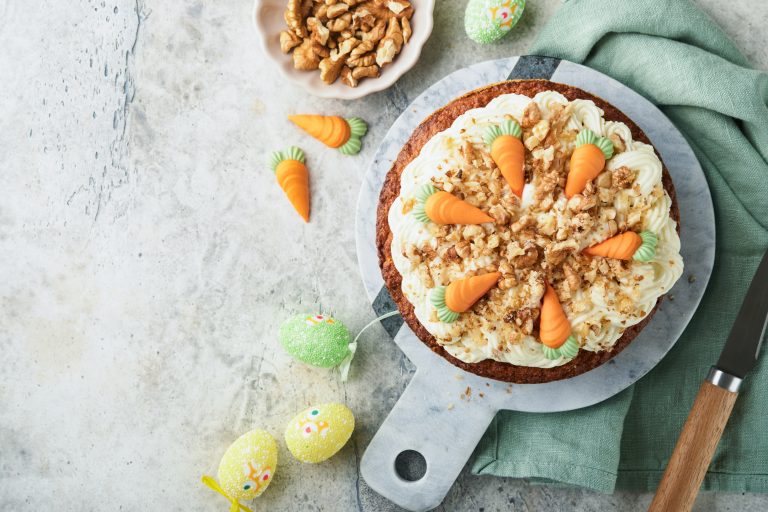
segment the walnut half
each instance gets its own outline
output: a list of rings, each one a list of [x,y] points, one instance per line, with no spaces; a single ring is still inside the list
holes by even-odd
[[[288,53],[292,49],[301,44],[302,39],[293,32],[288,30],[284,30],[280,32],[280,45],[282,53]]]

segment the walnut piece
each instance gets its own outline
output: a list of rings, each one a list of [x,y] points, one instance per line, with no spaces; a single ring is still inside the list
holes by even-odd
[[[401,22],[402,32],[404,43],[408,43],[412,34],[412,30],[409,19],[404,17],[399,21]]]
[[[311,35],[311,39],[316,43],[323,46],[327,44],[330,32],[318,19],[313,17],[309,17],[306,21],[306,25]]]
[[[384,36],[387,28],[387,22],[383,20],[379,20],[370,31],[366,32],[362,36],[362,41],[372,41],[376,43],[381,40]]]
[[[346,55],[334,50],[334,52],[328,57],[320,61],[319,66],[321,79],[326,83],[329,84],[333,83],[339,76],[346,62]]]
[[[352,58],[351,55],[348,60],[348,64],[353,67],[367,67],[376,64],[376,54],[371,52],[360,56],[356,58]]]
[[[328,22],[327,26],[330,31],[339,33],[351,26],[352,18],[352,14],[348,12],[341,15],[341,16],[331,20]]]
[[[516,268],[523,269],[531,267],[538,261],[539,253],[536,245],[532,244],[527,244],[524,248],[524,254],[515,258],[514,265]]]
[[[550,128],[549,120],[543,119],[536,123],[531,130],[531,134],[524,142],[525,147],[531,151],[537,147],[545,138],[549,132]]]
[[[330,57],[330,51],[327,47],[313,41],[312,42],[312,50],[320,59]]]
[[[357,67],[352,70],[352,76],[358,80],[362,78],[377,78],[379,75],[379,69],[375,64],[370,66],[362,67]]]
[[[531,101],[524,110],[523,114],[522,123],[522,127],[527,129],[532,127],[538,123],[541,119],[541,112],[538,105],[535,101]]]
[[[361,7],[353,12],[352,23],[352,28],[355,30],[361,30],[364,32],[369,32],[376,22],[376,19],[371,12],[367,9]]]
[[[299,37],[303,38],[307,37],[307,29],[304,25],[304,18],[307,13],[304,10],[304,2],[301,0],[288,0],[288,4],[283,13],[283,18],[291,31]]]
[[[302,39],[293,32],[288,30],[284,30],[280,32],[280,48],[283,53],[288,53],[292,49],[302,43]]]
[[[294,49],[293,54],[294,68],[301,70],[313,70],[318,69],[320,60],[319,56],[313,51],[313,43],[311,39],[304,39],[301,45]]]
[[[327,8],[326,14],[328,18],[333,19],[338,17],[348,12],[349,8],[348,4],[342,3],[337,3],[332,5]]]
[[[613,173],[612,180],[614,186],[619,189],[630,188],[635,179],[635,172],[632,170],[624,166],[617,168]]]
[[[391,0],[387,2],[387,8],[398,17],[404,17],[411,18],[413,9],[409,1],[401,0]]]

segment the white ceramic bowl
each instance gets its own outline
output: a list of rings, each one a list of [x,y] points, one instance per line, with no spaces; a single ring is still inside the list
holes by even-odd
[[[253,19],[263,49],[285,77],[304,88],[308,92],[319,97],[349,100],[359,98],[374,92],[380,91],[390,86],[417,62],[423,47],[433,28],[433,12],[435,0],[411,0],[414,10],[411,22],[413,32],[411,38],[393,62],[382,69],[380,77],[374,79],[368,78],[361,80],[358,86],[353,88],[342,83],[340,79],[330,85],[326,84],[321,80],[319,71],[302,71],[294,68],[291,54],[285,54],[280,50],[279,33],[287,27],[282,16],[288,0],[255,0]]]

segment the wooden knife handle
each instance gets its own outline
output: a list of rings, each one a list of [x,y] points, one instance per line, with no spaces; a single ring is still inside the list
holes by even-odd
[[[705,381],[699,391],[649,509],[649,512],[685,512],[690,511],[732,410],[738,394],[727,390]]]

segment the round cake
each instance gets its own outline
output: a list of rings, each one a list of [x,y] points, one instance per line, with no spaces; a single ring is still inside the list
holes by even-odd
[[[614,357],[636,337],[651,318],[663,297],[683,273],[678,224],[679,214],[671,177],[647,137],[627,116],[602,99],[575,87],[542,80],[517,80],[493,84],[457,98],[425,119],[406,142],[384,181],[377,213],[377,245],[384,282],[407,324],[425,344],[454,365],[481,376],[514,383],[541,383],[570,377],[589,371]]]

